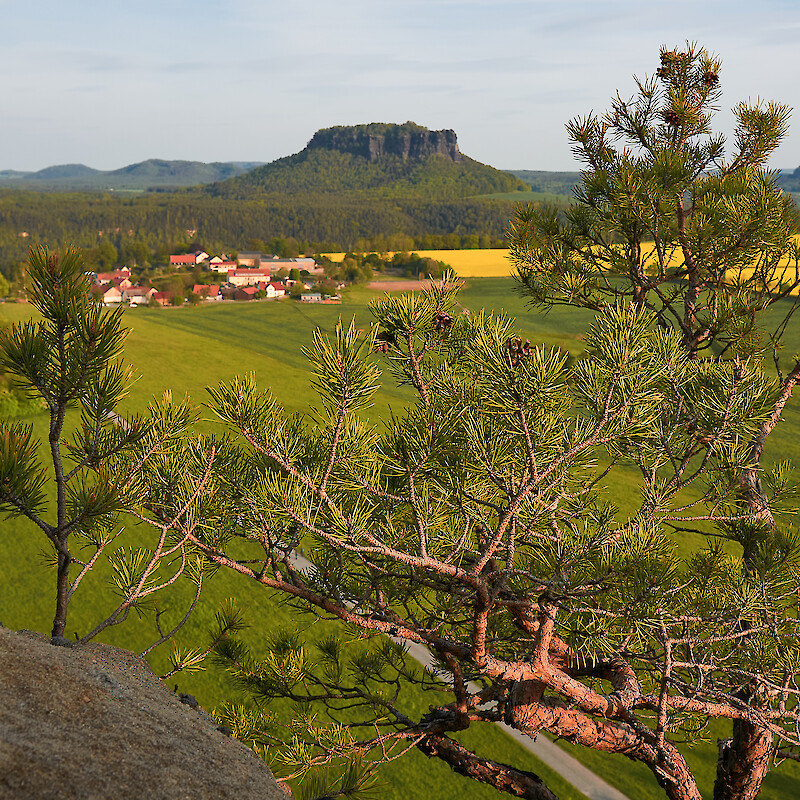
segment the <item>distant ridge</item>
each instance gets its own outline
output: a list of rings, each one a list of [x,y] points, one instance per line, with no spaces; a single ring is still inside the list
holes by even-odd
[[[779,170],[778,185],[786,192],[800,194],[800,166],[791,172],[788,170]]]
[[[66,164],[68,165],[53,166],[45,168],[34,173],[32,177],[38,180],[55,180],[93,177],[102,173],[98,170],[89,167],[82,164]]]
[[[94,169],[82,164],[73,164],[52,166],[33,172],[10,170],[0,171],[0,187],[9,187],[48,190],[125,190],[174,189],[216,182],[240,175],[264,162],[215,162],[209,163],[194,161],[149,159],[114,170],[106,171]]]
[[[283,193],[290,194],[348,192],[352,191],[411,197],[450,198],[515,191],[527,188],[538,193],[571,196],[573,187],[580,181],[580,172],[508,169],[500,171],[471,159],[459,151],[455,131],[433,131],[411,122],[400,125],[376,123],[363,125],[330,127],[316,132],[303,151],[270,163],[244,161],[214,162],[150,159],[107,171],[95,169],[82,164],[53,165],[37,171],[0,170],[0,188],[32,189],[46,191],[170,190],[206,185],[213,194]],[[777,184],[786,192],[800,195],[800,172],[799,168],[778,170]],[[439,178],[452,185],[436,188],[435,183]],[[464,167],[456,170],[445,166],[446,162]],[[379,166],[376,170],[363,170],[369,164]]]
[[[459,150],[455,132],[451,130],[432,131],[413,122],[400,124],[378,123],[327,128],[316,132],[306,147],[296,154],[282,158],[235,178],[209,186],[204,190],[219,195],[241,197],[256,194],[291,196],[345,194],[351,197],[359,196],[434,199],[455,199],[502,192],[511,192],[527,188],[520,180],[504,172],[471,159]]]
[[[573,187],[580,182],[580,172],[554,172],[530,170],[506,170],[507,173],[521,179],[535,192],[548,193],[571,196]],[[777,184],[786,192],[800,194],[800,167],[793,170],[778,170]]]
[[[505,170],[510,174],[525,182],[530,188],[534,192],[567,196],[571,196],[574,186],[580,182],[580,172],[554,172],[534,170]]]

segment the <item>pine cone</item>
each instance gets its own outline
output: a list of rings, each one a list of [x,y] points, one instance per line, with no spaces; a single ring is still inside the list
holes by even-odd
[[[396,339],[393,333],[388,331],[382,331],[377,334],[375,348],[377,352],[385,353],[389,351],[391,347],[396,345]]]
[[[507,340],[506,347],[511,364],[514,368],[518,367],[522,360],[529,358],[532,351],[530,341],[526,339],[524,346],[520,337]]]
[[[453,318],[449,315],[443,312],[439,312],[433,320],[433,329],[440,333],[446,332],[452,326]]]
[[[680,122],[680,118],[678,114],[672,109],[668,109],[661,113],[664,120],[668,125],[675,127],[679,126]]]

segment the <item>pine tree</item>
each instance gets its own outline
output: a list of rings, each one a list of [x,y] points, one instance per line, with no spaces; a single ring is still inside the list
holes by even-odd
[[[227,720],[242,737],[256,743],[284,741],[290,751],[280,765],[294,775],[336,764],[342,773],[373,758],[380,762],[413,746],[464,774],[520,797],[554,798],[539,776],[479,757],[450,735],[474,724],[502,721],[533,737],[544,730],[583,746],[619,753],[647,764],[670,798],[699,800],[700,790],[676,742],[700,736],[712,718],[736,719],[788,746],[799,744],[794,681],[800,666],[796,601],[800,540],[778,521],[767,539],[759,518],[741,504],[736,476],[750,463],[749,443],[773,412],[782,387],[753,359],[698,359],[684,349],[680,332],[663,327],[649,309],[622,301],[602,312],[586,335],[587,356],[568,367],[565,355],[521,341],[505,317],[459,314],[457,281],[451,277],[441,287],[373,303],[376,326],[368,333],[340,325],[331,339],[318,333],[309,352],[319,399],[314,429],[287,414],[248,378],[212,390],[212,408],[237,435],[224,449],[217,478],[238,511],[225,548],[194,539],[205,556],[360,632],[304,646],[294,631],[272,633],[265,661],[232,640],[222,644],[219,657],[261,703],[279,697],[326,709],[339,727],[326,727],[312,709],[288,731],[243,709],[228,709]],[[379,350],[396,379],[414,389],[417,400],[382,431],[363,419],[380,379],[372,351]],[[637,508],[625,516],[610,501],[617,464],[640,467]],[[402,698],[409,683],[446,696],[425,715],[409,715]],[[682,558],[672,532],[690,527],[709,534],[709,546]],[[773,510],[796,496],[781,470],[764,478]],[[419,671],[402,648],[377,634],[429,649],[433,667]],[[749,556],[731,555],[717,540],[750,536]],[[314,567],[300,568],[292,556],[302,539],[313,552]]]
[[[713,717],[731,720],[734,735],[721,743],[714,798],[730,800],[756,797],[774,757],[797,757],[796,681],[800,655],[796,647],[798,540],[782,512],[793,511],[797,493],[787,464],[767,472],[759,461],[800,376],[800,362],[782,363],[781,336],[794,312],[800,274],[791,203],[764,165],[786,132],[788,109],[776,104],[738,105],[735,152],[726,160],[724,140],[710,129],[720,92],[720,61],[689,44],[683,51],[663,49],[657,76],[638,82],[634,100],[616,98],[608,115],[575,120],[567,126],[577,155],[586,164],[573,206],[565,213],[522,207],[510,235],[522,291],[543,307],[564,303],[597,311],[584,358],[568,369],[564,358],[521,341],[505,319],[457,315],[453,283],[424,296],[377,302],[375,342],[399,380],[416,390],[418,403],[381,435],[353,414],[376,387],[356,333],[339,329],[334,341],[317,340],[311,352],[322,406],[320,430],[312,439],[282,420],[280,409],[248,383],[222,387],[214,393],[217,412],[250,444],[232,458],[248,476],[270,465],[259,491],[242,498],[270,523],[258,530],[271,547],[258,579],[346,622],[428,647],[455,697],[419,720],[405,717],[389,688],[347,701],[363,708],[363,724],[383,719],[396,738],[519,797],[551,797],[536,777],[479,758],[447,735],[473,723],[501,720],[534,737],[542,729],[585,746],[622,754],[646,763],[671,799],[700,798],[698,785],[676,743],[699,736]],[[329,647],[314,661],[284,643],[272,650],[295,655],[292,689],[277,679],[275,658],[264,669],[256,695],[315,699],[341,711],[345,682],[328,677],[359,668],[361,656]],[[618,463],[638,469],[641,503],[623,519],[604,495]],[[372,654],[370,679],[387,687],[417,680],[401,656],[378,647]],[[298,572],[285,554],[301,533],[313,538],[317,570]],[[318,732],[295,757],[307,765],[330,762],[335,751]],[[709,545],[683,560],[675,549],[674,530],[693,530]],[[780,311],[777,327],[764,331],[764,311]],[[351,745],[359,756],[379,743],[368,737]],[[763,362],[771,355],[777,376],[770,377]]]
[[[732,479],[738,487],[737,502],[748,523],[725,532],[724,537],[743,547],[745,573],[752,570],[753,552],[775,537],[778,527],[760,466],[765,445],[800,377],[800,365],[796,353],[785,366],[780,340],[798,304],[790,299],[800,288],[800,249],[794,236],[796,217],[791,198],[779,189],[776,172],[766,169],[767,160],[787,133],[789,109],[777,103],[739,104],[733,110],[737,122],[733,152],[726,155],[724,136],[712,132],[711,122],[721,97],[720,60],[690,43],[683,50],[662,48],[657,75],[637,83],[637,95],[626,101],[618,94],[606,115],[574,119],[566,126],[576,157],[585,165],[573,204],[565,216],[534,208],[520,208],[509,236],[523,291],[542,308],[562,303],[601,311],[624,299],[655,314],[660,326],[678,332],[685,355],[694,360],[733,365],[753,364],[771,355],[780,385],[768,416],[742,445],[749,455]],[[746,720],[736,720],[732,738],[721,745],[715,798],[756,797],[774,744],[769,730],[756,731]],[[767,330],[763,318],[772,306],[779,319]],[[743,689],[743,698],[759,692],[755,685]],[[686,424],[697,427],[697,420],[688,417]]]

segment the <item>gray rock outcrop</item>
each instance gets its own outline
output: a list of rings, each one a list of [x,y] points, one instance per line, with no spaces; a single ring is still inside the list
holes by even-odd
[[[53,646],[45,635],[27,631],[16,632],[0,627],[0,798],[19,800],[200,800],[287,800],[285,795],[262,760],[243,744],[220,731],[211,717],[174,695],[156,678],[145,661],[132,652],[94,643],[78,646]]]
[[[384,156],[395,156],[404,161],[423,159],[431,155],[437,155],[454,162],[460,162],[463,158],[458,148],[456,133],[452,130],[431,131],[410,121],[404,124],[372,123],[363,125],[331,127],[317,131],[307,146],[308,151],[319,148],[333,150],[363,157],[370,161],[375,161]]]

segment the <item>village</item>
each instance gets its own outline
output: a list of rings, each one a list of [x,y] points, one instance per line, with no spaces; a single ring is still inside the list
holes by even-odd
[[[108,272],[92,273],[95,283],[93,291],[99,302],[107,306],[125,304],[131,307],[142,305],[153,307],[164,306],[195,305],[209,302],[271,300],[288,297],[304,303],[341,303],[341,296],[326,285],[324,269],[311,257],[284,258],[259,252],[239,252],[234,259],[224,255],[211,255],[202,249],[187,253],[170,255],[168,267],[162,270],[161,279],[189,272],[196,278],[201,274],[202,282],[186,284],[183,289],[167,288],[160,290],[148,280],[138,281],[128,266]],[[218,282],[213,282],[213,273],[219,276]],[[342,288],[344,284],[337,284],[336,289]]]

